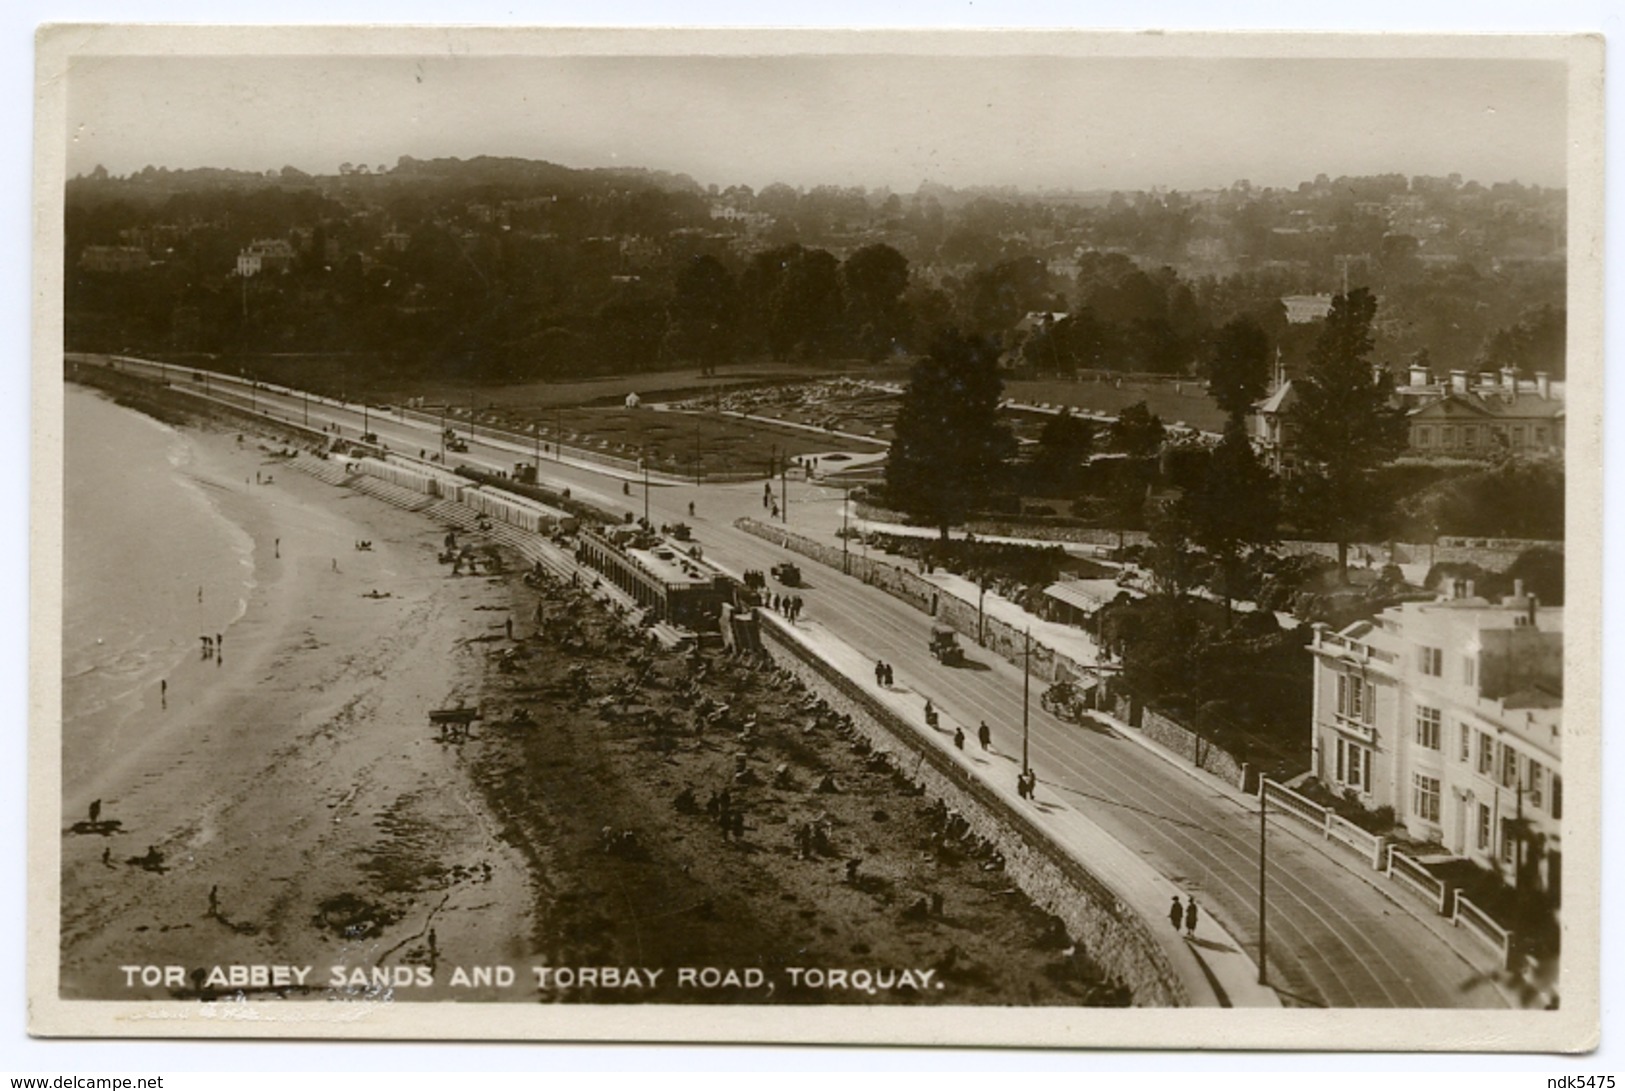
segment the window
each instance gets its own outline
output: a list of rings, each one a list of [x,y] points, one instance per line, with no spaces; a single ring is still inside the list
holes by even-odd
[[[1513,446],[1522,447],[1525,443],[1525,430],[1524,426],[1518,425],[1511,428]]]
[[[1426,448],[1431,445],[1432,433],[1432,429],[1428,427],[1422,427],[1417,430],[1417,446]]]
[[[1528,764],[1528,800],[1530,805],[1535,808],[1540,809],[1544,807],[1544,795],[1545,771],[1542,765],[1532,759]]]
[[[1493,771],[1494,742],[1488,734],[1481,732],[1478,735],[1478,750],[1477,773],[1487,775]]]
[[[1480,803],[1478,807],[1477,840],[1477,848],[1481,851],[1488,850],[1490,846],[1491,824],[1490,810],[1488,805]]]
[[[1440,802],[1440,779],[1413,773],[1412,811],[1418,818],[1435,823],[1439,822]]]
[[[1551,799],[1550,814],[1555,819],[1562,819],[1562,782],[1560,776],[1554,773],[1551,778]]]
[[[1442,650],[1438,648],[1426,647],[1418,647],[1418,663],[1419,669],[1423,674],[1437,677],[1442,674]]]
[[[1453,445],[1455,440],[1455,434],[1453,426],[1446,425],[1441,427],[1441,445],[1445,447],[1449,447]]]
[[[1516,786],[1518,782],[1519,761],[1517,752],[1509,746],[1503,745],[1501,749],[1501,783],[1503,787],[1512,788]]]
[[[1348,787],[1367,792],[1371,785],[1371,749],[1340,737],[1337,741],[1337,761],[1336,778],[1338,782]]]
[[[1509,866],[1515,863],[1517,852],[1517,839],[1504,822],[1501,829],[1501,861]]]
[[[1475,655],[1463,656],[1462,665],[1462,674],[1464,683],[1469,686],[1476,686],[1476,673],[1477,659]]]
[[[1368,724],[1374,722],[1375,704],[1375,687],[1359,677],[1340,673],[1338,676],[1337,709],[1339,715]]]
[[[1543,427],[1537,427],[1534,429],[1535,443],[1543,445],[1548,442],[1548,430]]]
[[[1478,431],[1476,427],[1468,426],[1464,426],[1462,432],[1464,447],[1473,448],[1476,444]]]
[[[1459,749],[1459,761],[1463,763],[1469,762],[1472,730],[1466,723],[1458,723],[1460,744]]]
[[[1418,745],[1431,750],[1439,750],[1441,746],[1441,712],[1437,709],[1419,705],[1416,712],[1416,741]]]

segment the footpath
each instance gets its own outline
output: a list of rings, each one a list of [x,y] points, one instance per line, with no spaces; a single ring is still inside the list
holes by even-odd
[[[1108,887],[1124,905],[1143,919],[1194,1004],[1230,1007],[1281,1007],[1281,1000],[1271,988],[1258,983],[1258,966],[1238,941],[1203,913],[1191,937],[1168,923],[1168,908],[1181,889],[1063,800],[1045,790],[1045,769],[1035,762],[1040,784],[1035,799],[1024,800],[1017,794],[1015,757],[981,749],[975,742],[977,725],[960,722],[944,709],[934,727],[923,721],[923,696],[906,684],[886,686],[873,681],[873,662],[815,621],[802,619],[792,623],[774,615],[769,620],[914,728],[919,736],[992,790],[1010,810],[1022,813],[1055,844]],[[963,731],[968,741],[962,750],[952,742],[956,729]]]

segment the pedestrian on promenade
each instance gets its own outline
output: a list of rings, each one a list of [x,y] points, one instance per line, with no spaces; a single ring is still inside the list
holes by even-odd
[[[160,680],[161,707],[167,708],[167,680]]]
[[[978,740],[981,748],[985,751],[990,749],[991,739],[991,731],[985,720],[980,722],[978,733]]]
[[[965,739],[965,735],[962,727],[956,726],[953,738],[956,748],[960,750],[964,750]]]
[[[1199,913],[1196,901],[1193,896],[1189,898],[1185,911],[1184,921],[1187,938],[1193,938],[1197,926]]]
[[[274,552],[275,558],[280,559],[280,538],[276,538],[274,541]]]
[[[1177,894],[1172,897],[1171,905],[1169,909],[1168,916],[1177,935],[1183,923],[1184,913],[1179,896]]]
[[[894,685],[894,669],[892,665],[888,663],[885,666],[885,685],[889,688]]]
[[[885,663],[881,660],[877,659],[874,670],[877,685],[883,685],[885,674]]]

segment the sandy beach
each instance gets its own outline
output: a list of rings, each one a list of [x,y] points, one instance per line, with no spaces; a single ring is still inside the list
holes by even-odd
[[[122,732],[135,741],[64,783],[61,992],[65,997],[127,999],[169,997],[173,989],[130,987],[121,965],[309,964],[327,967],[425,964],[437,955],[471,963],[519,960],[526,954],[531,901],[524,861],[499,841],[482,816],[456,748],[437,741],[425,718],[429,708],[479,699],[484,645],[467,641],[502,631],[509,595],[501,580],[451,577],[434,561],[441,531],[424,517],[318,481],[275,459],[271,442],[216,429],[187,431],[196,453],[188,472],[253,539],[254,586],[242,616],[223,633],[221,656],[190,658],[167,676],[167,700],[152,686]],[[106,833],[73,830],[97,799]]]

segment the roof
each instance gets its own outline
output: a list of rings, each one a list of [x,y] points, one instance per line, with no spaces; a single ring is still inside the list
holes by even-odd
[[[1294,398],[1292,381],[1288,380],[1273,392],[1258,408],[1257,412],[1261,414],[1271,414],[1284,412]]]
[[[1114,600],[1117,595],[1126,591],[1132,595],[1137,594],[1109,579],[1082,579],[1057,582],[1045,588],[1045,595],[1091,614]]]
[[[1410,411],[1410,417],[1435,417],[1466,416],[1502,419],[1562,419],[1565,415],[1565,403],[1560,399],[1543,398],[1536,394],[1496,395],[1484,396],[1474,393],[1463,394],[1453,392],[1426,403]]]

